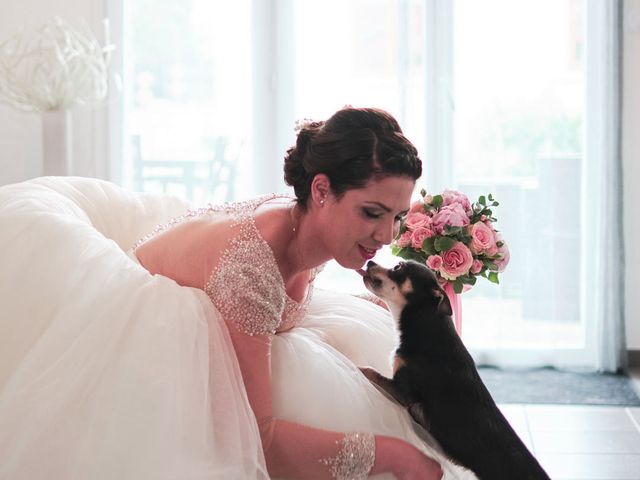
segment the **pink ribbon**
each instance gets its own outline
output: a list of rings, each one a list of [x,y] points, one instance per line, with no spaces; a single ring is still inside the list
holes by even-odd
[[[459,336],[461,335],[462,325],[462,319],[461,300],[460,295],[455,293],[451,282],[446,282],[444,289],[450,302],[452,309],[453,313],[452,318],[454,323],[455,329]]]

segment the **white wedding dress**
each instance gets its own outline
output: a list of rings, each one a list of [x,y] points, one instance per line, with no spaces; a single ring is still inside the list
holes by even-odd
[[[243,479],[268,478],[257,425],[251,410],[226,325],[204,291],[180,286],[164,276],[151,275],[126,252],[134,242],[168,219],[183,214],[190,204],[170,196],[132,193],[104,181],[81,178],[45,177],[0,188],[0,479]],[[376,305],[349,295],[316,289],[303,320],[295,327],[274,337],[272,348],[273,408],[274,417],[329,430],[370,432],[404,438],[443,464],[446,479],[474,479],[475,475],[445,460],[426,433],[416,431],[407,413],[369,383],[356,367],[367,364],[388,375],[390,356],[395,344],[395,332],[388,313]]]

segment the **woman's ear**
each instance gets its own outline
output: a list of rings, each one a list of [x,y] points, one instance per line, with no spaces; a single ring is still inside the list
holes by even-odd
[[[313,179],[311,185],[311,197],[314,204],[321,207],[324,206],[330,192],[330,182],[329,177],[325,174],[317,174]]]

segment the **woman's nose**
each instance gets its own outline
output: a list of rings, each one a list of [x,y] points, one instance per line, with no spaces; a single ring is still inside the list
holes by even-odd
[[[399,230],[399,225],[393,220],[390,225],[386,222],[381,223],[376,229],[374,233],[374,240],[379,243],[385,245],[390,244],[396,236]]]

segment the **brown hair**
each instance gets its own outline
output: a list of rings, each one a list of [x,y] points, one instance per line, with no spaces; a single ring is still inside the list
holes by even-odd
[[[404,136],[398,123],[392,115],[382,109],[345,107],[337,112],[327,120],[307,123],[299,131],[296,144],[287,150],[284,161],[284,178],[287,185],[293,186],[298,204],[305,208],[310,194],[311,183],[315,175],[322,173],[328,176],[333,194],[339,197],[348,190],[362,188],[372,179],[379,179],[391,176],[406,176],[415,180],[421,176],[422,170],[421,161],[413,144]]]

